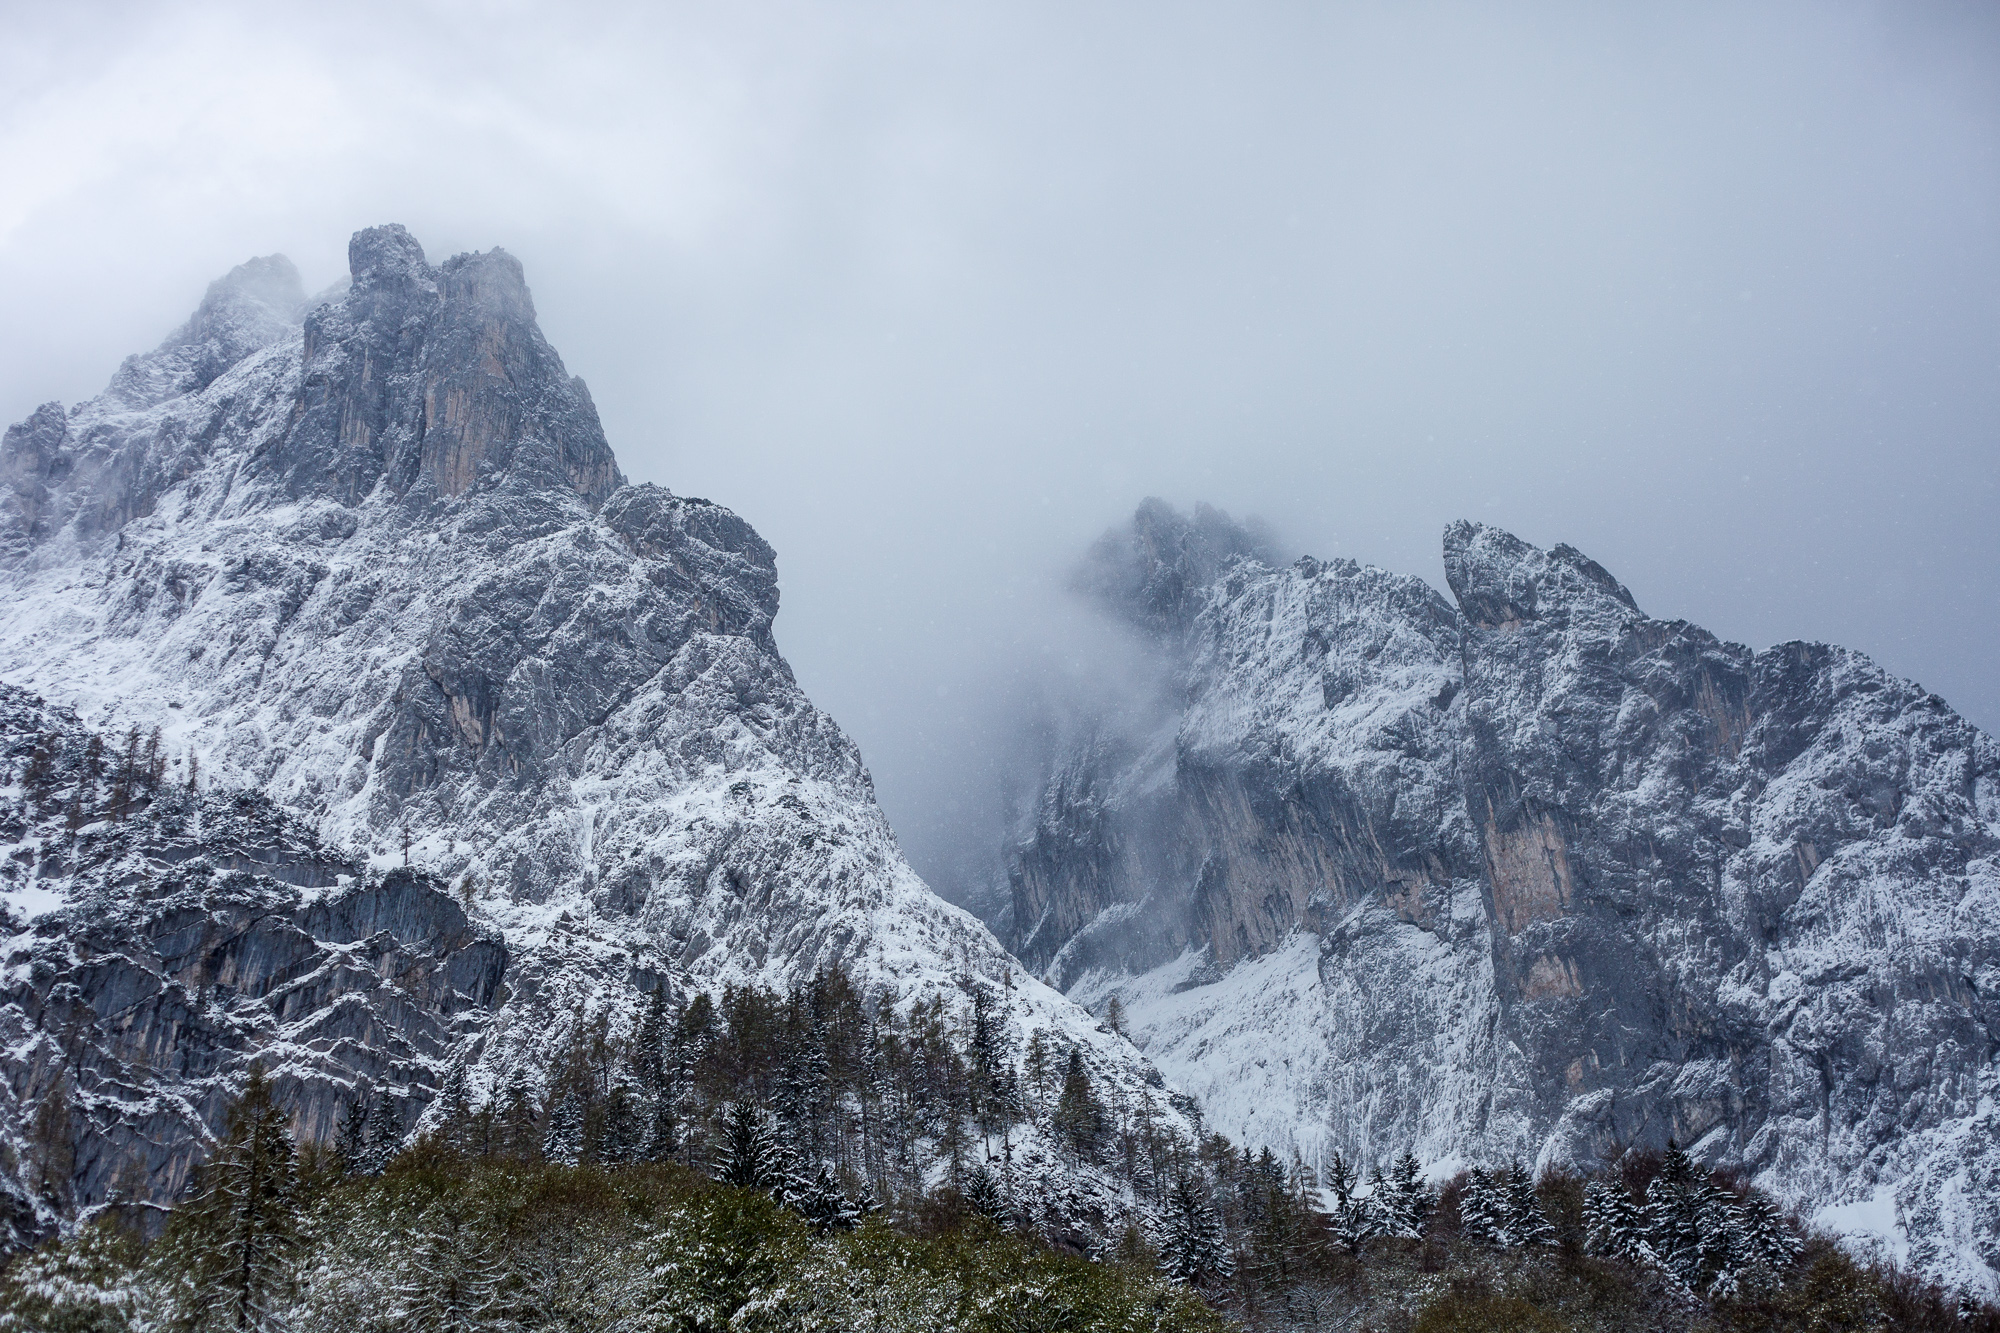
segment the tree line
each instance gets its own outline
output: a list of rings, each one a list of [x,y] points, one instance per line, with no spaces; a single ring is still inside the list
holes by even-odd
[[[476,1099],[464,1064],[452,1066],[420,1131],[407,1131],[391,1097],[355,1097],[330,1145],[295,1145],[265,1078],[254,1071],[218,1149],[151,1254],[173,1255],[171,1281],[148,1288],[200,1328],[293,1328],[303,1302],[330,1319],[308,1280],[352,1287],[369,1266],[397,1266],[405,1306],[433,1312],[424,1328],[697,1327],[667,1323],[546,1323],[570,1296],[551,1295],[543,1224],[495,1203],[438,1205],[441,1183],[531,1201],[552,1189],[628,1241],[564,1261],[626,1299],[656,1281],[619,1256],[650,1232],[621,1210],[667,1206],[734,1220],[702,1243],[741,1267],[748,1237],[785,1234],[797,1264],[942,1242],[1027,1265],[1062,1260],[1102,1279],[1098,1315],[1139,1299],[1165,1327],[1197,1327],[1205,1310],[1258,1330],[1391,1325],[1545,1327],[1822,1327],[1800,1313],[1843,1301],[1862,1314],[1895,1309],[1908,1327],[1996,1328],[1989,1309],[1853,1263],[1823,1238],[1811,1238],[1764,1194],[1702,1167],[1682,1151],[1628,1155],[1621,1172],[1588,1180],[1511,1163],[1433,1180],[1411,1151],[1364,1171],[1336,1153],[1321,1172],[1180,1124],[1096,1084],[1078,1052],[1042,1033],[1011,1043],[990,990],[967,979],[957,993],[869,1003],[845,973],[829,968],[786,992],[742,985],[679,1002],[658,991],[623,1032],[605,1015],[580,1021],[540,1084],[518,1074]],[[1103,1327],[1072,1309],[1072,1325],[1010,1312],[1005,1328]],[[409,1229],[395,1253],[352,1233],[355,1225]],[[795,1294],[828,1275],[772,1277]]]

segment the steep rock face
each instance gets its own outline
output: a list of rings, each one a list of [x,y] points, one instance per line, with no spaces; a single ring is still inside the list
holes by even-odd
[[[781,987],[837,962],[877,993],[989,988],[1016,1043],[1037,1028],[1076,1048],[1118,1097],[1165,1099],[1145,1058],[1021,969],[976,921],[932,896],[900,856],[855,746],[800,692],[771,635],[778,599],[774,554],[745,522],[721,506],[622,481],[587,394],[540,335],[518,263],[498,251],[431,264],[401,227],[356,234],[347,289],[303,313],[279,338],[226,343],[234,363],[200,384],[175,378],[179,343],[127,364],[120,378],[182,387],[155,402],[111,392],[67,412],[51,404],[8,435],[0,467],[15,483],[0,577],[12,609],[0,627],[0,679],[36,691],[109,733],[160,726],[165,753],[197,759],[204,782],[265,794],[365,871],[418,867],[472,902],[476,927],[503,937],[509,960],[498,1009],[467,1031],[450,1058],[468,1061],[475,1097],[519,1069],[536,1078],[580,1022],[625,1020],[652,990],[755,981]],[[347,1090],[388,1087],[413,1121],[445,1067],[427,1053],[405,1080],[358,1069]],[[36,869],[23,891],[56,896],[87,917],[74,882]],[[76,1182],[83,1207],[103,1199],[95,1178]],[[175,1178],[163,1169],[145,1187],[167,1198]]]
[[[0,1145],[25,1170],[6,1180],[9,1244],[47,1232],[81,1203],[113,1199],[136,1203],[180,1192],[252,1060],[262,1063],[305,1134],[328,1137],[357,1083],[407,1091],[435,1086],[435,1069],[499,1000],[507,953],[494,931],[477,929],[437,880],[405,869],[371,877],[267,801],[248,793],[196,795],[178,783],[117,779],[118,748],[28,693],[0,685],[0,754],[9,764],[0,895],[6,939],[0,974],[0,1040],[5,1050]],[[35,914],[36,898],[62,885],[62,905]]]
[[[1072,750],[1047,775],[1046,798],[1012,854],[1023,956],[1082,1001],[1120,993],[1138,1036],[1169,1077],[1203,1096],[1221,1128],[1311,1154],[1326,1145],[1373,1159],[1407,1144],[1444,1161],[1512,1155],[1589,1164],[1672,1139],[1758,1179],[1835,1225],[1876,1229],[1932,1270],[1991,1285],[2000,1247],[1994,1100],[2000,1017],[2000,748],[1934,697],[1842,649],[1790,643],[1758,654],[1682,622],[1653,621],[1603,568],[1567,546],[1544,552],[1498,530],[1461,522],[1445,533],[1446,570],[1456,609],[1418,581],[1350,563],[1303,560],[1283,570],[1243,556],[1210,579],[1184,629],[1160,628],[1149,607],[1113,600],[1114,612],[1155,628],[1188,702],[1161,736]]]

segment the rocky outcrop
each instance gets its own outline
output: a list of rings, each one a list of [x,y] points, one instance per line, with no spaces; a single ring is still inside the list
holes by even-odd
[[[542,337],[519,265],[500,251],[432,263],[399,226],[356,234],[346,289],[290,314],[270,261],[211,300],[223,312],[123,368],[111,392],[71,409],[49,406],[7,436],[0,463],[17,499],[0,521],[0,679],[41,694],[107,735],[159,727],[163,754],[198,763],[202,783],[261,795],[308,827],[357,884],[349,898],[260,869],[255,847],[203,851],[219,883],[240,872],[258,883],[215,930],[275,933],[259,960],[314,944],[350,956],[387,932],[401,960],[444,927],[423,926],[422,901],[369,899],[407,865],[450,887],[478,938],[504,940],[507,972],[498,990],[472,985],[461,964],[387,962],[446,1026],[386,1042],[379,1071],[355,1053],[356,1070],[393,1091],[413,1125],[448,1037],[478,1099],[518,1073],[533,1086],[578,1032],[625,1025],[655,990],[754,981],[782,988],[831,963],[848,966],[877,997],[988,990],[1015,1043],[1037,1028],[1078,1049],[1110,1094],[1158,1101],[1162,1120],[1179,1121],[1145,1058],[1018,966],[976,921],[934,897],[903,861],[854,744],[800,692],[772,637],[779,588],[772,549],[725,507],[622,481],[587,394]],[[21,890],[65,903],[47,927],[52,951],[110,909],[37,861]],[[169,1199],[212,1103],[201,1090],[173,1145],[146,1159],[139,1194]],[[22,1004],[21,1040],[60,1050],[48,1013]],[[68,1187],[78,1208],[101,1206],[108,1177],[80,1170]],[[324,1133],[324,1103],[300,1086],[301,1132]],[[77,1141],[109,1163],[126,1150],[92,1126]],[[292,983],[247,960],[227,964],[268,989]],[[155,1046],[183,1030],[165,1017],[137,1024]],[[23,1082],[23,1114],[53,1084],[46,1072]],[[270,1050],[279,1029],[253,1025],[244,1050]],[[184,347],[211,348],[200,375],[183,375]]]
[[[450,1054],[500,1000],[507,953],[494,931],[477,929],[436,879],[412,870],[373,874],[328,848],[267,800],[250,793],[195,795],[180,783],[122,773],[119,747],[25,692],[0,685],[0,753],[11,764],[0,888],[7,942],[0,969],[0,1042],[8,1054],[0,1087],[6,1159],[22,1167],[10,1180],[10,1244],[33,1238],[93,1203],[173,1198],[222,1129],[225,1106],[253,1062],[264,1066],[302,1137],[327,1139],[348,1103],[373,1092],[386,1093],[413,1118],[433,1097]]]
[[[1651,620],[1607,571],[1568,546],[1543,552],[1497,529],[1461,522],[1445,533],[1445,565],[1455,607],[1417,580],[1342,561],[1274,568],[1247,552],[1219,566],[1177,628],[1150,597],[1109,599],[1108,609],[1153,632],[1186,704],[1158,735],[1082,742],[1060,756],[1011,855],[1019,949],[1053,981],[1092,1004],[1118,992],[1147,1051],[1229,1131],[1312,1154],[1329,1145],[1370,1159],[1412,1143],[1433,1160],[1508,1156],[1591,1165],[1675,1140],[1841,1225],[1867,1225],[1933,1271],[1989,1286],[2000,1257],[1995,1091],[2000,1067],[2000,747],[1933,696],[1843,649],[1795,643],[1756,653],[1683,622]]]

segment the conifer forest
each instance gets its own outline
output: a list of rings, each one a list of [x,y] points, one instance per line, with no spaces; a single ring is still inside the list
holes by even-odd
[[[262,1070],[254,1071],[184,1201],[166,1211],[114,1205],[66,1238],[15,1258],[0,1281],[0,1330],[107,1333],[174,1330],[479,1331],[545,1330],[1078,1330],[1998,1329],[1993,1313],[1901,1274],[1863,1265],[1752,1190],[1673,1149],[1593,1180],[1507,1162],[1458,1171],[1441,1185],[1410,1152],[1365,1168],[1336,1154],[1323,1172],[1236,1147],[1220,1134],[1181,1135],[1101,1095],[1075,1053],[1038,1039],[1009,1050],[975,988],[964,1003],[867,1001],[843,972],[828,969],[787,995],[749,986],[679,998],[658,990],[628,1032],[586,1023],[545,1088],[518,1081],[477,1099],[454,1067],[422,1134],[408,1135],[388,1097],[350,1101],[330,1142],[298,1144]]]

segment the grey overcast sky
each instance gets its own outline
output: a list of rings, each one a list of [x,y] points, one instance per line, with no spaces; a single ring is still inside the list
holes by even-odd
[[[591,387],[627,474],[734,506],[778,547],[785,603],[778,634],[804,685],[857,736],[920,867],[970,799],[996,665],[1048,644],[1053,573],[1146,494],[1264,515],[1295,550],[1354,557],[1441,581],[1438,533],[1458,515],[1584,548],[1630,585],[1642,606],[1759,646],[1800,636],[1851,644],[1935,690],[1991,730],[2000,714],[2000,9],[1985,3],[1340,4],[990,3],[485,4],[7,4],[0,26],[0,417],[97,392],[123,354],[153,345],[192,309],[207,281],[253,253],[286,252],[315,286],[339,276],[350,231],[383,220],[408,224],[434,256],[500,244],[524,260],[548,336]]]

